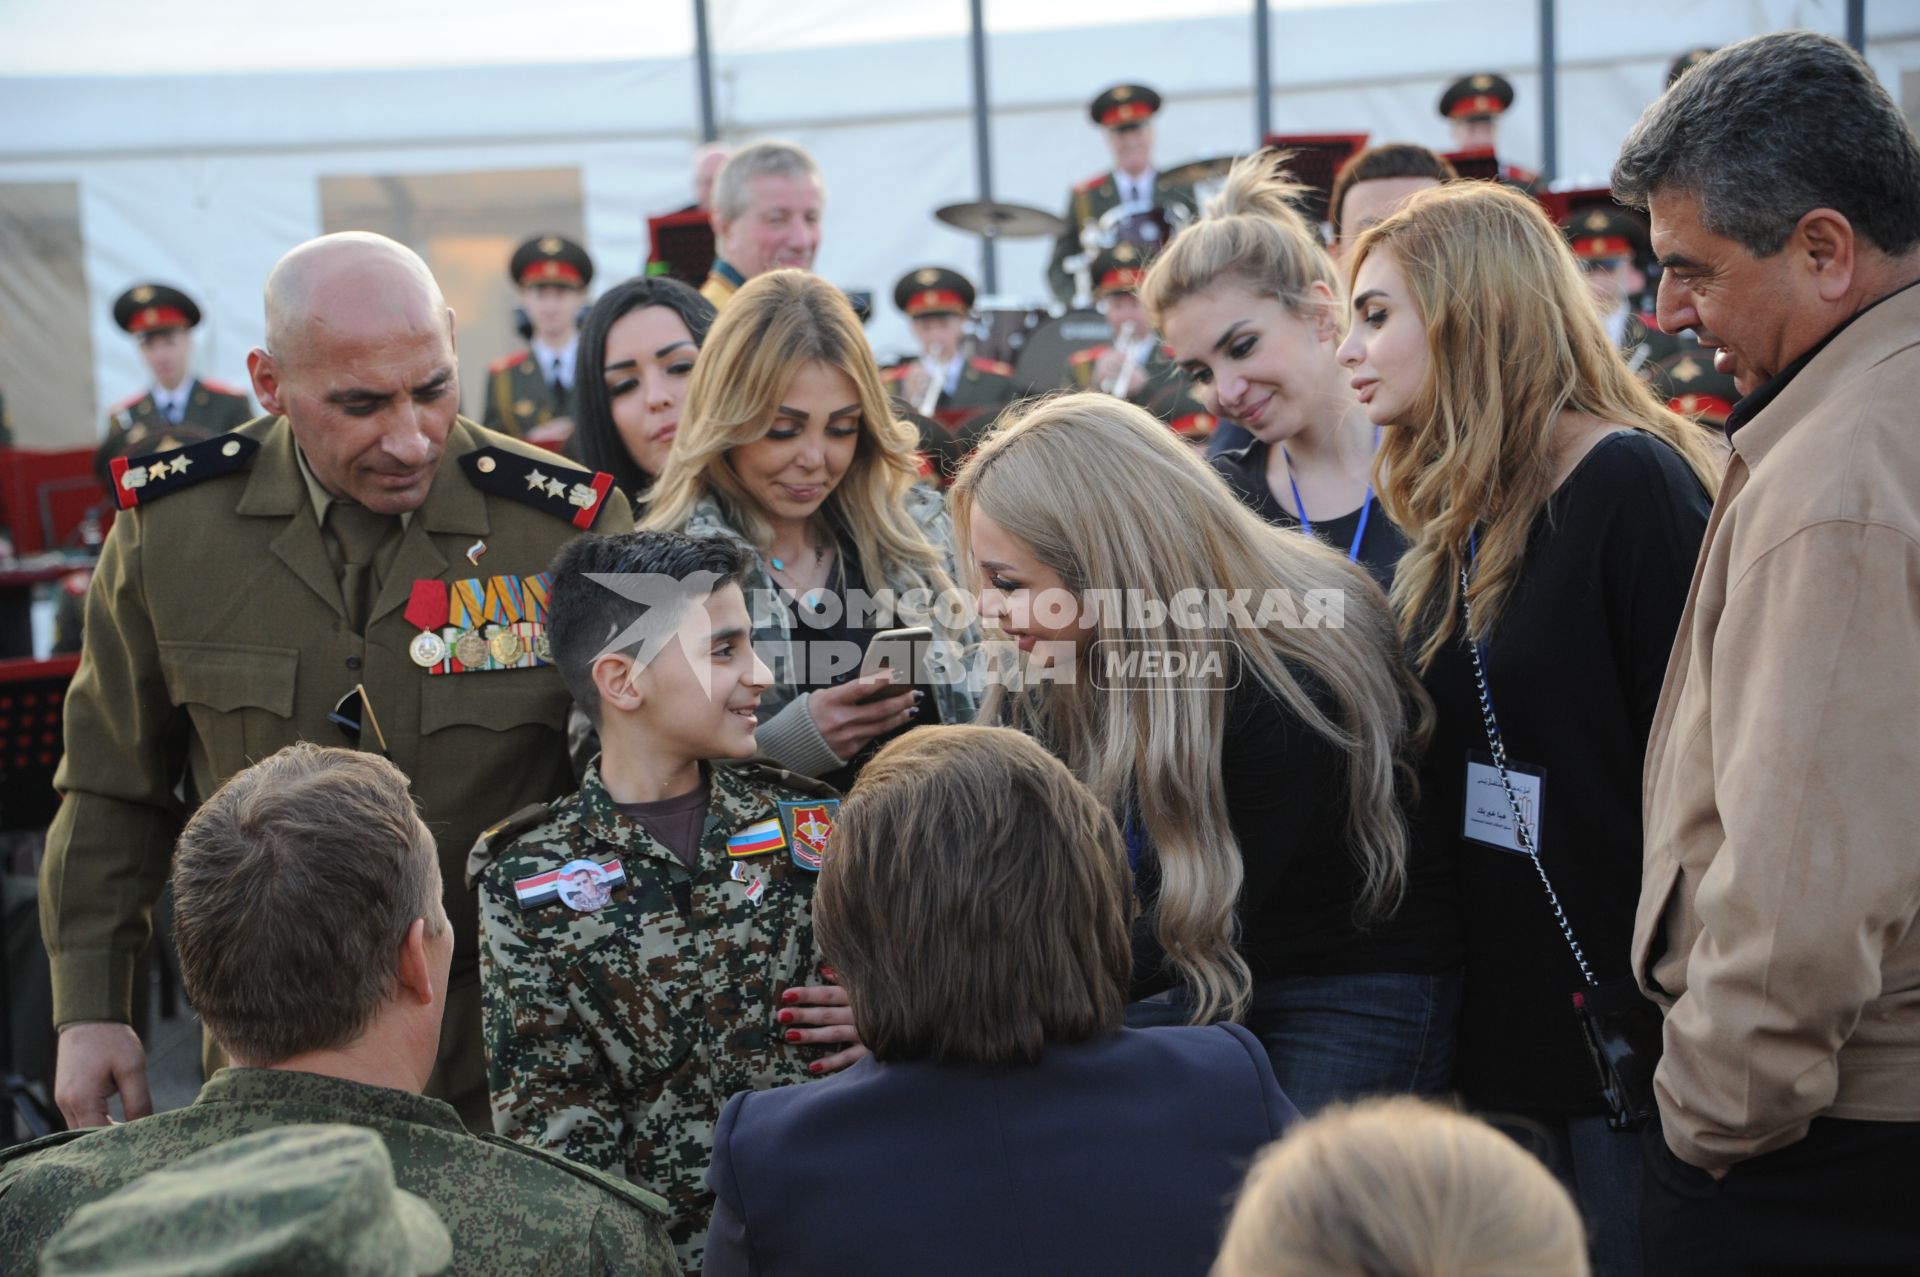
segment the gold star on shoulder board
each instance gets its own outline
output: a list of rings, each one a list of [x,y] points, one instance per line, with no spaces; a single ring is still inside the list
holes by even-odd
[[[191,463],[190,458],[183,454],[175,458],[171,463],[171,467],[174,474],[181,474],[185,472]]]
[[[527,475],[527,483],[530,490],[543,489],[547,482],[547,476],[536,468]]]
[[[560,480],[556,478],[547,480],[545,487],[549,495],[556,497],[564,496],[567,490],[567,485]]]

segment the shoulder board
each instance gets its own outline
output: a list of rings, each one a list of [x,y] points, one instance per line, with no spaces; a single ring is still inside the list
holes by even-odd
[[[770,806],[781,798],[793,796],[827,798],[839,798],[842,792],[826,782],[759,762],[716,763],[742,785],[766,793]]]
[[[1084,180],[1075,186],[1074,190],[1081,192],[1090,192],[1109,180],[1111,175],[1107,172],[1102,172]]]
[[[523,362],[527,359],[530,352],[524,349],[499,358],[488,365],[489,372],[495,374],[505,371]]]
[[[222,382],[209,379],[200,379],[200,386],[215,395],[239,398],[246,398],[246,392],[237,387]]]
[[[109,413],[116,413],[130,409],[148,397],[149,391],[144,390],[134,394],[114,405],[109,409]]]
[[[523,808],[486,829],[480,834],[467,858],[465,872],[465,883],[470,890],[483,872],[521,835],[545,823],[565,799],[546,803],[536,803]]]
[[[489,445],[460,456],[460,464],[474,486],[492,495],[512,499],[566,520],[581,530],[591,529],[615,484],[612,476],[604,472],[587,472],[556,456],[532,458]]]
[[[1070,365],[1096,362],[1109,348],[1105,345],[1098,345],[1073,352],[1069,357]]]
[[[236,433],[229,433],[191,444],[133,458],[119,457],[110,462],[111,482],[121,510],[152,503],[157,498],[213,478],[242,470],[260,446],[258,440]]]
[[[888,367],[882,371],[882,381],[893,382],[904,381],[908,377],[911,366],[911,360]]]
[[[1011,377],[1014,373],[1014,369],[1006,363],[986,357],[975,357],[970,362],[972,367],[979,371],[1003,377]]]
[[[670,1218],[670,1212],[664,1199],[621,1178],[542,1148],[518,1142],[486,1131],[476,1136],[491,1146],[529,1156],[570,1174],[591,1186],[664,1218]]]

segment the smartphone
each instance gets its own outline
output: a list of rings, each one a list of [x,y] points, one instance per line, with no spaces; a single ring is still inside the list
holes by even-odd
[[[930,684],[926,666],[927,647],[934,637],[930,628],[921,626],[885,630],[875,635],[864,654],[860,677],[868,677],[890,669],[896,672],[902,684],[909,686]]]

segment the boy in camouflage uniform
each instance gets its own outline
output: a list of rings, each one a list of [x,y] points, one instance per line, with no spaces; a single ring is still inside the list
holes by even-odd
[[[499,1133],[625,1176],[666,1196],[674,1212],[672,1233],[684,1264],[699,1271],[712,1198],[703,1183],[719,1109],[733,1093],[795,1082],[850,1061],[858,1047],[831,1057],[809,1043],[856,1040],[839,989],[812,985],[817,967],[809,901],[838,801],[824,785],[767,767],[709,763],[754,755],[755,707],[772,674],[754,652],[741,580],[747,552],[732,540],[634,533],[576,541],[561,552],[552,570],[548,628],[556,665],[600,736],[602,749],[574,795],[520,812],[482,836],[467,868],[479,891],[486,1048],[494,1123]]]

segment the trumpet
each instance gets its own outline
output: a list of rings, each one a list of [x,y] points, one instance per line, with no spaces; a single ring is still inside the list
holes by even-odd
[[[1122,326],[1117,343],[1123,354],[1122,362],[1112,382],[1107,388],[1108,393],[1119,398],[1127,398],[1127,389],[1138,366],[1137,345],[1134,340],[1134,324],[1130,321]]]
[[[944,388],[944,370],[936,370],[924,355],[920,363],[927,377],[927,385],[917,409],[922,416],[929,416],[934,412],[941,393]]]

